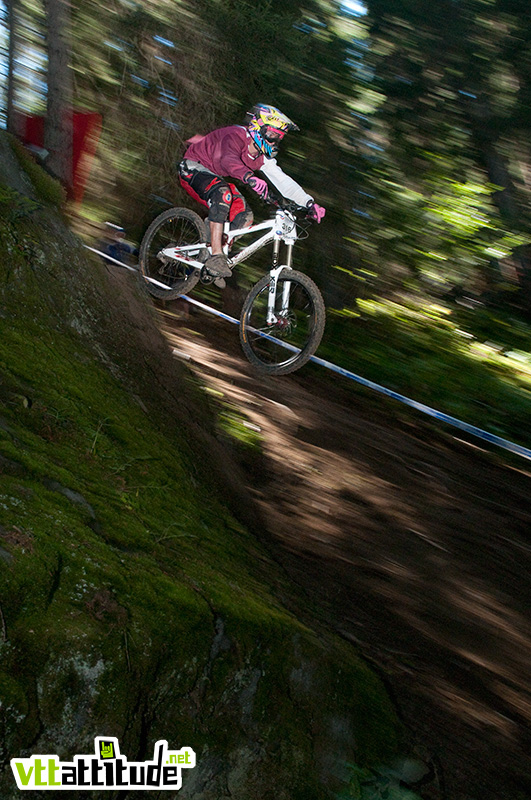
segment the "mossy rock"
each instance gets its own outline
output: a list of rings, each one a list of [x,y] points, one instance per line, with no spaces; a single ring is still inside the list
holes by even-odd
[[[401,730],[381,683],[348,645],[307,618],[302,623],[278,598],[289,597],[294,608],[300,600],[245,523],[245,492],[229,481],[230,457],[214,438],[215,422],[187,368],[173,362],[142,298],[125,278],[109,276],[102,263],[89,256],[50,208],[40,208],[26,216],[0,221],[0,470],[0,691],[3,709],[0,744],[4,761],[33,753],[56,753],[63,759],[92,751],[95,735],[117,736],[129,760],[150,759],[155,741],[167,738],[170,748],[192,746],[197,754],[197,767],[185,775],[180,797],[202,799],[330,798],[349,781],[347,763],[378,764],[396,750]],[[0,780],[2,798],[9,800],[20,794],[8,769]]]
[[[19,140],[12,136],[9,136],[11,146],[20,166],[28,176],[34,189],[36,196],[41,201],[52,205],[59,209],[63,206],[66,201],[66,193],[60,182],[44,170],[37,162],[33,156],[24,146]]]

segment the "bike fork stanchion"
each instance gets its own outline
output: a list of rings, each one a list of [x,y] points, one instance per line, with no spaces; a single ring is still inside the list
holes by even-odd
[[[294,242],[294,240],[290,240],[286,242],[286,261],[285,266],[291,270],[292,262],[292,257]]]
[[[286,263],[278,267],[280,244],[280,239],[275,239],[273,250],[273,268],[270,272],[270,282],[268,295],[267,324],[271,325],[277,322],[278,318],[275,312],[276,297],[279,273],[284,269],[291,269],[292,255],[294,240],[287,241]],[[285,282],[283,286],[282,302],[280,312],[282,314],[287,312],[289,308],[289,300],[291,283]]]
[[[272,268],[278,267],[279,256],[280,248],[280,238],[275,238],[273,243],[272,264]]]
[[[271,281],[269,286],[266,322],[268,324],[273,324],[276,320],[275,312],[276,286],[279,272],[278,265],[280,246],[280,238],[275,238],[273,243],[272,264],[272,269],[270,273]]]
[[[289,303],[291,287],[291,283],[288,281],[284,281],[283,291],[281,313],[285,316],[289,309]],[[291,240],[286,243],[286,262],[285,266],[287,269],[291,269],[294,240]]]
[[[285,281],[283,287],[282,300],[282,304],[281,313],[285,316],[289,309],[289,304],[291,284],[289,281]]]
[[[277,316],[275,312],[276,292],[277,291],[278,277],[281,272],[285,267],[283,265],[273,268],[270,272],[270,279],[268,293],[268,300],[266,322],[269,326],[277,322]]]

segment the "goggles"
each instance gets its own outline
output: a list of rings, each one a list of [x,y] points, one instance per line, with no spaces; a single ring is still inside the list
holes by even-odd
[[[274,128],[268,127],[263,135],[265,140],[270,143],[275,143],[280,142],[284,138],[286,131],[281,131]]]

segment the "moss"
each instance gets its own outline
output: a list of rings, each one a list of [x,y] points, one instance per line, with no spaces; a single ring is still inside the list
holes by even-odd
[[[63,206],[66,200],[66,194],[60,182],[47,173],[43,168],[38,165],[34,158],[18,139],[12,136],[9,137],[11,146],[20,166],[29,177],[36,193],[37,197],[44,202],[59,208]]]
[[[65,757],[92,750],[93,735],[117,735],[128,758],[146,758],[159,737],[175,746],[190,745],[198,752],[197,780],[208,798],[222,796],[228,783],[235,799],[279,796],[323,798],[341,785],[334,776],[336,763],[356,759],[363,764],[381,760],[397,745],[398,725],[381,685],[350,648],[301,622],[283,606],[270,587],[278,585],[285,596],[291,592],[258,542],[220,500],[213,486],[203,479],[197,463],[205,460],[188,408],[197,413],[197,387],[175,372],[175,401],[149,370],[150,353],[139,351],[133,330],[115,326],[109,306],[112,293],[97,265],[81,259],[75,243],[46,211],[40,211],[40,242],[46,257],[41,264],[26,252],[9,253],[7,238],[0,241],[0,278],[4,312],[0,320],[0,466],[3,476],[0,498],[0,595],[5,641],[0,642],[0,676],[16,676],[0,685],[11,710],[0,738],[5,753],[56,752]],[[34,237],[36,221],[21,217],[10,224],[18,240]],[[6,777],[1,796],[12,798],[14,790]],[[211,419],[205,421],[206,437],[216,427]]]
[[[0,184],[0,207],[3,211],[3,216],[8,223],[13,223],[20,217],[27,217],[39,207],[38,203],[6,185]]]

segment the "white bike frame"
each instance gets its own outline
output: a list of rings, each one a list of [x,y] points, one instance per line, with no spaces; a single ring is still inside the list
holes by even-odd
[[[228,255],[229,247],[228,242],[224,247],[224,251],[227,256],[228,264],[231,269],[238,264],[243,262],[260,249],[273,241],[273,254],[268,297],[267,325],[277,323],[278,318],[286,315],[289,308],[290,282],[284,283],[281,307],[279,313],[275,314],[275,306],[278,277],[282,269],[291,269],[292,253],[293,247],[297,239],[296,222],[295,217],[287,210],[277,209],[275,217],[266,221],[246,228],[231,230],[228,221],[224,226],[224,233],[228,240],[235,240],[245,235],[263,231],[267,231],[264,235],[249,244],[232,257]],[[180,262],[201,271],[204,266],[204,262],[196,260],[197,253],[206,248],[211,253],[211,248],[204,243],[200,243],[178,247],[169,247],[160,251],[159,256]],[[286,243],[286,263],[279,265],[280,242]]]

